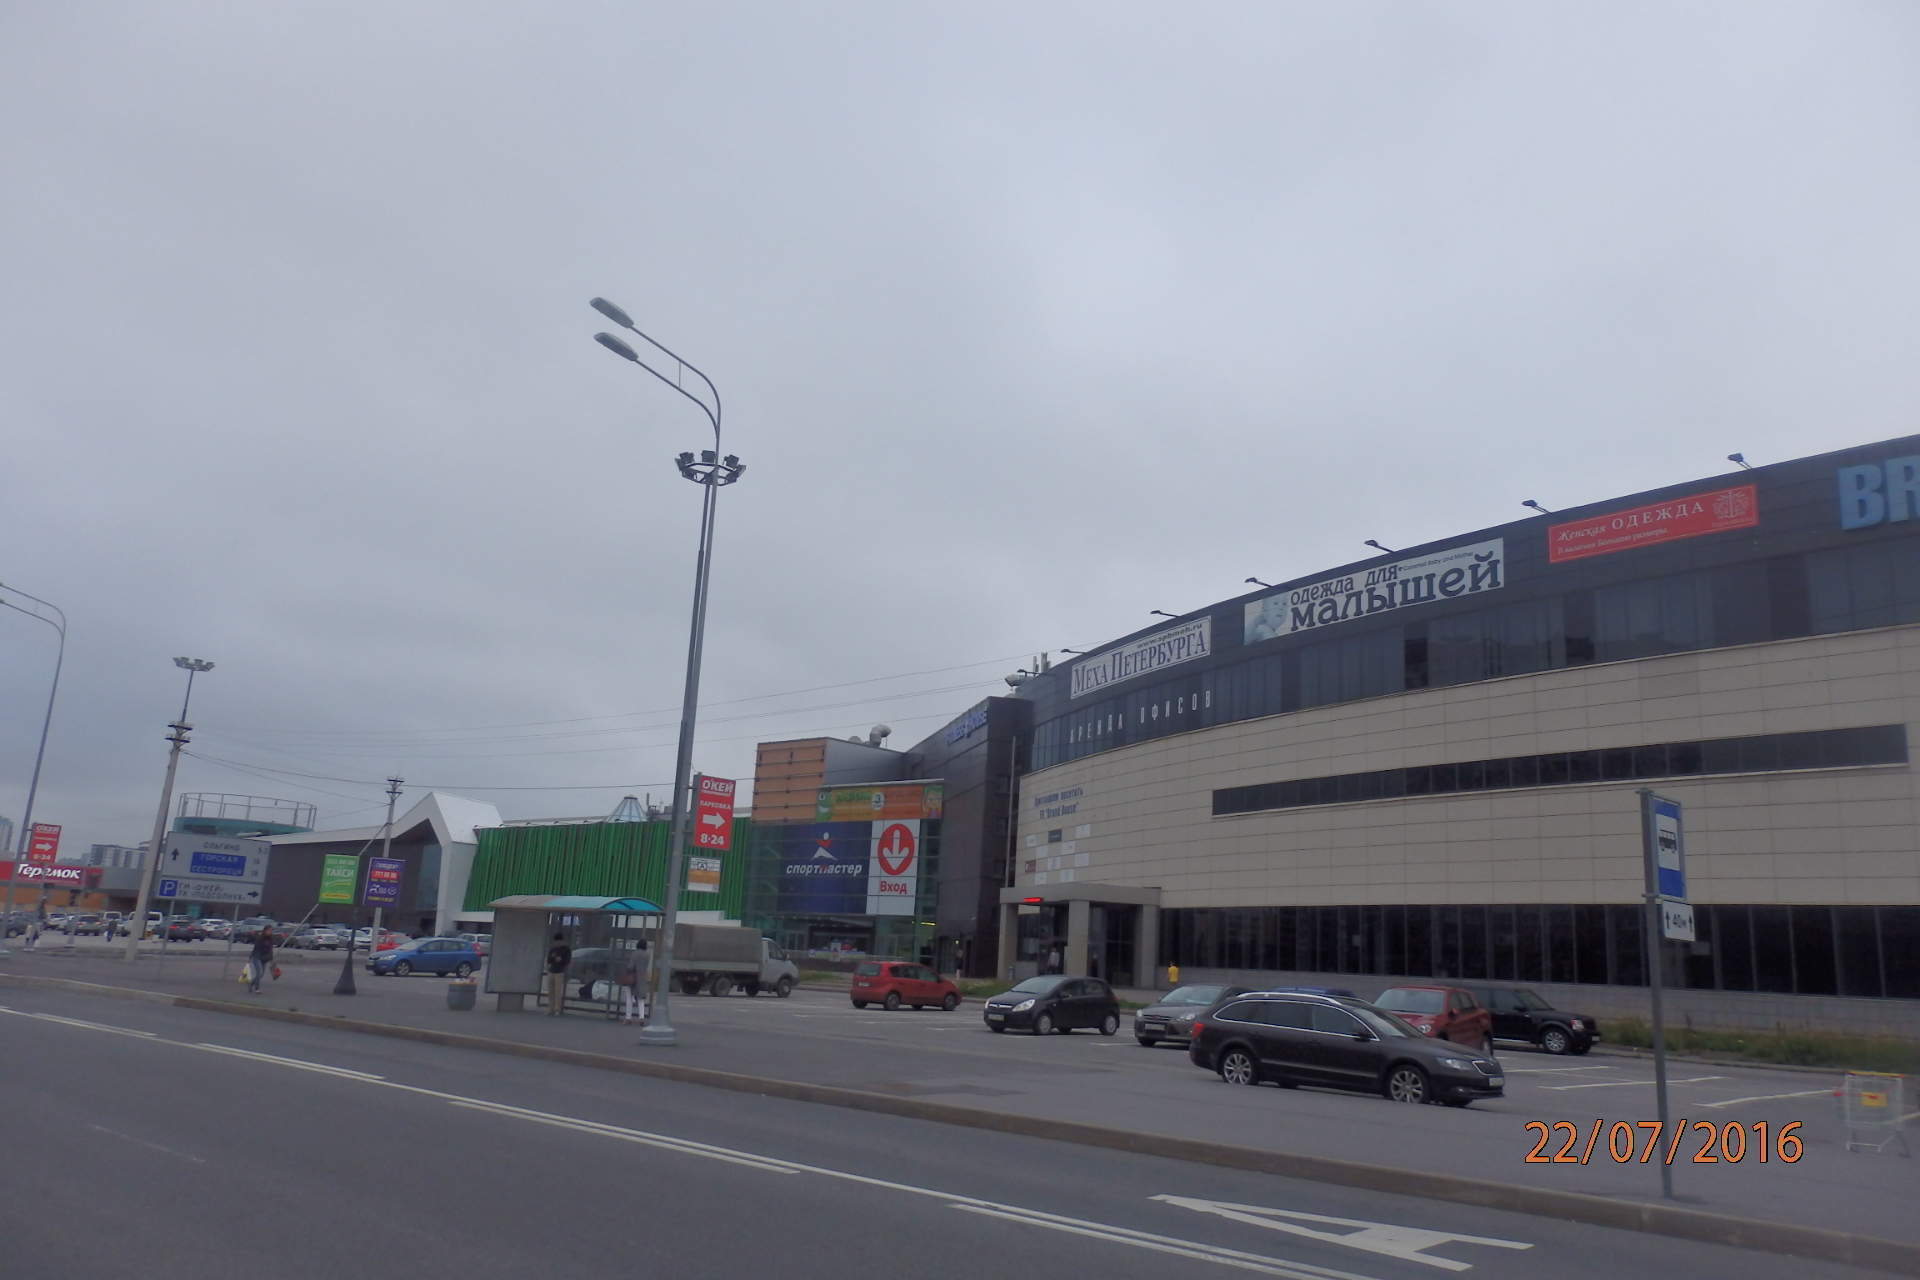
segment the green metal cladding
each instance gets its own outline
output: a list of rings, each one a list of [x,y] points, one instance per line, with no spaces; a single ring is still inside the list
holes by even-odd
[[[483,828],[478,833],[479,842],[463,908],[469,911],[486,910],[489,903],[503,896],[525,894],[635,896],[661,902],[664,894],[671,823],[656,821]],[[721,889],[717,894],[683,892],[678,909],[690,911],[721,910],[728,919],[740,919],[745,873],[745,851],[751,842],[752,820],[738,817],[733,824],[733,847],[722,855]]]

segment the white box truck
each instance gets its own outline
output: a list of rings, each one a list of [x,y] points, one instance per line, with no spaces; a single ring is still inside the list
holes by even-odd
[[[739,926],[680,923],[675,927],[672,977],[682,995],[694,995],[704,991],[713,996],[724,996],[737,987],[750,997],[766,990],[780,997],[788,997],[799,978],[797,967],[788,960],[783,950],[756,931]]]

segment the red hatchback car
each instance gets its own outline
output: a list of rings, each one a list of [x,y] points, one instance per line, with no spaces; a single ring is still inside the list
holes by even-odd
[[[1479,1003],[1471,992],[1456,986],[1397,986],[1383,992],[1371,1003],[1395,1014],[1431,1037],[1475,1048],[1489,1056],[1493,1053],[1492,1014]]]
[[[920,1009],[932,1005],[950,1012],[959,1006],[961,998],[958,988],[931,968],[919,964],[903,962],[870,961],[859,963],[854,972],[851,1000],[856,1009],[876,1002],[889,1011],[897,1010],[904,1004]]]

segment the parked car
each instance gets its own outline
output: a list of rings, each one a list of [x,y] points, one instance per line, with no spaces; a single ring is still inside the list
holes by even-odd
[[[1393,1101],[1409,1103],[1441,1102],[1454,1107],[1504,1095],[1504,1072],[1493,1058],[1437,1040],[1385,1010],[1355,998],[1252,991],[1202,1015],[1193,1025],[1188,1054],[1195,1065],[1217,1072],[1226,1083],[1251,1086],[1267,1080],[1286,1088],[1313,1085],[1379,1093]]]
[[[1069,1032],[1080,1027],[1095,1028],[1108,1037],[1117,1033],[1120,1025],[1118,1001],[1105,981],[1094,978],[1046,975],[1029,978],[988,1001],[983,1017],[989,1029],[1002,1033],[1010,1027],[1029,1029],[1035,1036]]]
[[[415,972],[446,974],[465,978],[481,966],[482,958],[477,949],[459,939],[439,938],[415,939],[390,950],[378,952],[368,961],[366,967],[377,976],[407,976]]]
[[[104,931],[104,921],[98,913],[83,913],[74,917],[73,932],[79,935],[98,936]]]
[[[344,943],[343,936],[328,925],[307,925],[301,927],[283,944],[292,949],[319,950],[338,950]]]
[[[164,925],[165,938],[169,941],[194,941],[205,940],[206,934],[198,920],[190,917],[174,917]]]
[[[270,917],[262,916],[253,916],[241,920],[234,924],[231,931],[233,940],[237,943],[253,943],[263,928],[272,928],[277,922]]]
[[[1188,984],[1171,990],[1153,1004],[1135,1012],[1133,1023],[1134,1034],[1141,1045],[1151,1047],[1162,1043],[1187,1044],[1191,1022],[1207,1009],[1225,999],[1246,992],[1247,987],[1215,984]]]
[[[205,917],[199,922],[208,939],[225,940],[231,936],[233,921],[217,917]]]
[[[110,937],[117,936],[124,936],[129,930],[124,913],[116,911],[107,911],[102,915],[105,936]]]
[[[1492,1018],[1492,1033],[1496,1040],[1525,1041],[1555,1055],[1586,1054],[1602,1037],[1598,1022],[1590,1015],[1570,1013],[1555,1009],[1549,1001],[1528,988],[1471,986],[1466,988],[1489,1010]]]
[[[877,1003],[890,1012],[906,1004],[917,1010],[933,1005],[948,1011],[957,1010],[961,999],[957,986],[929,967],[914,963],[883,961],[864,961],[856,966],[852,980],[851,1001],[856,1009],[865,1009],[869,1003]]]
[[[1468,989],[1452,986],[1396,986],[1381,993],[1372,1003],[1378,1007],[1393,1013],[1431,1037],[1477,1048],[1485,1056],[1493,1053],[1492,1017]]]
[[[407,941],[406,935],[382,928],[376,950],[389,950]],[[366,950],[372,930],[366,926],[353,931],[353,942],[355,949]]]

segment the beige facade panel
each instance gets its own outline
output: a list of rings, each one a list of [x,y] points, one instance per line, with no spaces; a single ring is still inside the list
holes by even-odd
[[[1369,801],[1213,817],[1212,792],[1219,788],[1418,765],[1717,738],[1903,723],[1920,740],[1920,626],[1905,626],[1560,670],[1319,708],[1199,730],[1098,753],[1023,778],[1017,884],[1060,884],[1063,878],[1161,889],[1164,907],[1394,904],[1621,903],[1639,900],[1641,876],[1637,788],[1650,784],[1686,807],[1691,897],[1699,903],[1872,904],[1920,902],[1920,787],[1913,765],[1593,784]],[[1080,866],[1061,866],[1047,835],[1056,829],[1073,842]],[[1041,806],[1039,798],[1077,792],[1071,800]]]

